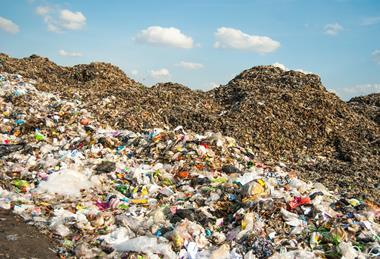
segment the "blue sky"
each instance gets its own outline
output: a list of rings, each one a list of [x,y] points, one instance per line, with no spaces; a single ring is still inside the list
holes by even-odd
[[[276,0],[241,1],[237,0],[151,1],[141,0],[131,1],[72,0],[67,1],[39,0],[2,0],[2,7],[0,11],[0,51],[16,57],[22,57],[34,54],[45,56],[62,65],[71,65],[96,61],[110,62],[120,67],[131,77],[149,86],[160,81],[172,81],[181,83],[195,89],[207,90],[217,85],[226,83],[242,70],[258,65],[268,65],[276,63],[289,69],[299,69],[319,74],[326,87],[346,99],[352,96],[375,92],[380,92],[380,0],[320,0],[316,1]]]

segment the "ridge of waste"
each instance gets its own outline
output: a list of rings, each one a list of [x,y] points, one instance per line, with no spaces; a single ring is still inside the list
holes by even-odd
[[[258,158],[268,164],[275,164],[279,161],[286,163],[294,170],[300,171],[303,179],[319,181],[329,188],[345,194],[375,201],[380,200],[380,128],[373,119],[374,109],[361,112],[352,105],[341,100],[334,94],[327,91],[317,75],[293,71],[287,71],[271,66],[260,66],[247,69],[226,84],[206,92],[192,90],[182,85],[174,83],[161,83],[149,88],[129,78],[117,67],[100,62],[70,67],[61,67],[46,59],[35,55],[17,60],[1,53],[0,58],[0,71],[16,73],[35,80],[37,89],[50,92],[70,99],[80,100],[98,121],[106,122],[114,128],[122,128],[137,132],[149,128],[172,129],[179,125],[198,133],[203,134],[208,131],[220,132],[226,136],[234,137],[242,147],[250,147]]]
[[[380,125],[380,93],[375,93],[364,96],[354,97],[349,100],[348,103],[351,107],[352,109],[373,121],[379,125]]]

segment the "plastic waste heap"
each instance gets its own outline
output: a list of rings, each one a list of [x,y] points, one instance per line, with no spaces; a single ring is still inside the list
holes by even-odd
[[[2,73],[0,79],[0,208],[10,210],[41,229],[52,233],[58,244],[56,252],[62,257],[95,258],[114,258],[143,255],[153,258],[370,258],[380,257],[380,209],[377,203],[355,197],[344,197],[328,189],[318,182],[306,182],[299,178],[299,173],[289,168],[283,163],[271,166],[256,160],[254,152],[238,145],[235,139],[211,131],[201,135],[179,126],[172,130],[148,129],[138,132],[110,128],[105,121],[97,121],[79,99],[71,100],[49,93],[36,90],[32,81],[18,75]]]

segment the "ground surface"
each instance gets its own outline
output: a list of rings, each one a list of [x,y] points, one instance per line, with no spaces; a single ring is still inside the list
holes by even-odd
[[[58,258],[52,250],[54,247],[54,243],[45,235],[41,233],[34,227],[23,222],[23,220],[9,211],[5,210],[0,210],[0,258]]]

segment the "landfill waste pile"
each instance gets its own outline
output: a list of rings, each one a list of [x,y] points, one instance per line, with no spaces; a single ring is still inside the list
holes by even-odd
[[[81,101],[98,121],[107,123],[115,129],[122,128],[137,132],[147,128],[173,129],[179,125],[203,135],[208,131],[220,132],[225,136],[234,137],[242,147],[251,147],[257,158],[270,165],[282,161],[293,169],[301,172],[302,179],[319,181],[330,189],[342,193],[376,201],[380,200],[380,141],[380,129],[378,124],[356,109],[325,89],[317,75],[285,70],[271,66],[259,66],[244,71],[225,85],[206,92],[192,90],[182,85],[174,83],[162,83],[148,88],[127,77],[120,69],[110,64],[98,63],[68,67],[60,67],[47,59],[35,55],[20,59],[12,58],[4,54],[0,54],[0,71],[19,74],[36,80],[36,86],[38,90],[51,92],[60,96]]]
[[[111,128],[106,121],[99,121],[87,108],[86,103],[78,99],[69,99],[36,89],[35,82],[16,74],[1,73],[0,78],[0,144],[0,208],[12,211],[51,236],[58,243],[57,254],[62,258],[76,257],[81,258],[119,258],[145,256],[152,258],[373,258],[380,256],[380,206],[374,202],[354,196],[344,196],[327,188],[322,183],[300,180],[298,171],[291,169],[281,161],[269,166],[256,159],[254,150],[240,146],[234,138],[210,131],[199,134],[179,126],[174,129],[146,129],[139,132]]]
[[[258,154],[263,153],[260,158],[277,157],[289,163],[293,162],[293,168],[301,171],[303,179],[314,180],[324,183],[329,188],[356,195],[371,196],[376,201],[380,200],[380,141],[380,128],[372,121],[357,113],[335,95],[327,91],[321,83],[319,76],[293,71],[284,71],[279,68],[270,66],[261,66],[243,71],[226,85],[217,88],[212,91],[215,97],[226,109],[225,116],[229,121],[231,125],[238,125],[242,129],[232,134],[232,127],[223,134],[233,135],[237,139],[247,139],[249,143],[255,147]]]
[[[142,86],[133,80],[126,77],[122,70],[110,64],[99,62],[88,65],[77,65],[73,67],[64,67],[57,65],[46,58],[40,57],[36,55],[32,55],[28,58],[24,59],[13,59],[4,54],[0,54],[0,69],[10,73],[16,73],[31,78],[36,79],[40,89],[44,88],[50,91],[65,92],[62,90],[69,91],[68,95],[72,94],[69,87],[74,85],[78,88],[84,89],[101,90],[95,88],[104,85],[111,86],[119,90],[123,88],[132,91],[133,88],[141,88]]]
[[[380,124],[380,93],[375,93],[364,96],[362,96],[351,98],[348,102],[352,109],[372,120],[378,124],[379,126]]]

